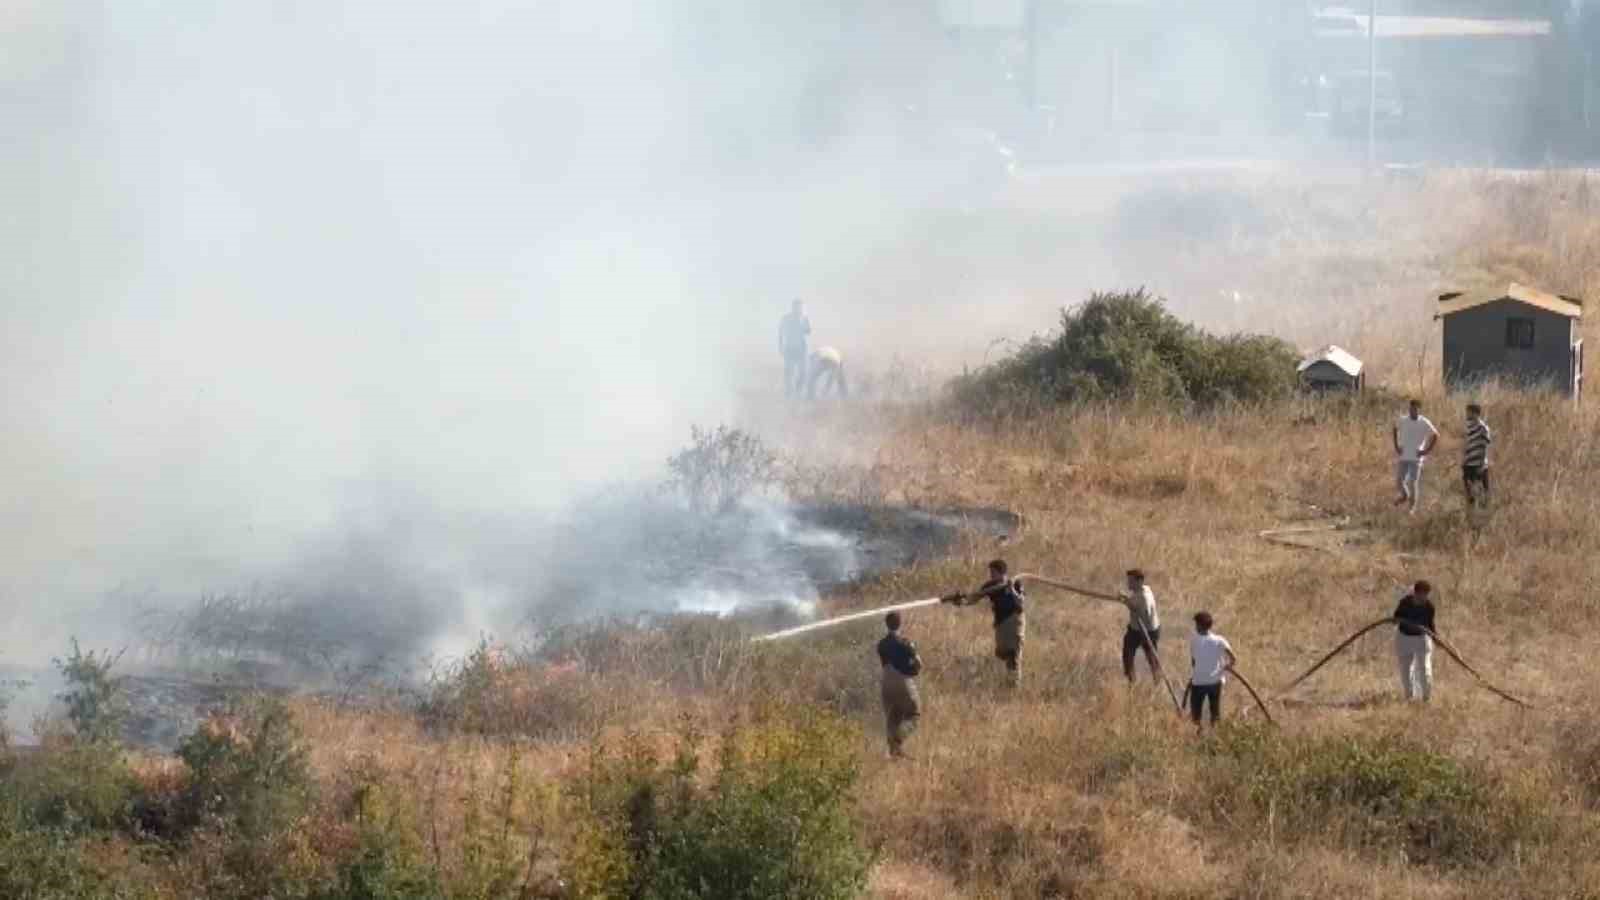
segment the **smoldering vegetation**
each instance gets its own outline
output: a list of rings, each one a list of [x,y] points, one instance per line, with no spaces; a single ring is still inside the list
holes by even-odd
[[[204,593],[195,598],[126,598],[141,663],[227,669],[238,674],[306,681],[342,673],[413,670],[427,661],[456,658],[485,636],[527,642],[553,629],[593,620],[656,620],[680,614],[738,615],[770,625],[810,617],[822,593],[941,554],[963,533],[1003,535],[1015,529],[1016,518],[1003,510],[920,509],[838,499],[828,484],[848,478],[848,469],[780,461],[748,432],[720,429],[702,434],[673,460],[676,475],[660,484],[614,485],[591,493],[559,515],[477,519],[466,525],[411,519],[398,528],[322,552],[244,590]],[[715,446],[732,438],[746,461],[730,462]]]
[[[120,737],[136,745],[169,748],[229,698],[251,691],[311,695],[342,704],[416,703],[451,709],[435,693],[472,672],[506,664],[542,683],[548,665],[569,662],[576,647],[589,662],[620,650],[599,650],[625,631],[665,635],[726,619],[741,636],[794,624],[813,616],[821,596],[939,556],[964,539],[990,540],[1016,531],[1018,518],[1002,509],[905,508],[861,493],[852,468],[776,454],[751,432],[723,427],[692,432],[692,441],[669,459],[664,480],[596,489],[558,515],[479,517],[466,522],[412,514],[360,538],[326,546],[241,589],[182,597],[127,593],[110,598],[130,639],[117,659],[117,679],[132,709]],[[59,671],[20,667],[11,727],[27,740],[40,738],[30,720],[47,713],[64,683]]]

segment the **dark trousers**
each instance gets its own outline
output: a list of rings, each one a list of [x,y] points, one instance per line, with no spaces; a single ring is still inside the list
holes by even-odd
[[[1487,466],[1477,466],[1463,465],[1462,470],[1463,483],[1469,504],[1474,504],[1476,500],[1474,489],[1475,484],[1481,486],[1483,494],[1487,496],[1490,490],[1489,470]]]
[[[1158,669],[1159,664],[1154,651],[1159,646],[1160,628],[1149,630],[1150,646],[1146,646],[1139,629],[1130,627],[1125,630],[1121,650],[1122,663],[1125,676],[1130,682],[1135,680],[1135,662],[1138,651],[1142,649],[1153,675]]]
[[[1210,720],[1214,724],[1220,719],[1222,683],[1211,685],[1189,685],[1190,710],[1192,719],[1197,724],[1201,722],[1203,705],[1209,702],[1210,708]]]

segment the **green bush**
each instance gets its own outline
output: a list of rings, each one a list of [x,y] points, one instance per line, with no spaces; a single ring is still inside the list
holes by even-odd
[[[53,661],[69,687],[57,697],[66,704],[66,715],[77,740],[87,742],[110,743],[119,739],[130,710],[122,679],[110,674],[121,656],[108,653],[84,653],[74,637],[70,653],[65,660],[57,659]]]
[[[129,825],[138,790],[138,785],[120,750],[112,745],[101,743],[64,745],[13,763],[0,782],[0,802],[6,802],[19,812],[27,826],[52,829],[75,834],[123,829]]]
[[[1060,333],[1048,338],[1035,338],[1004,359],[958,378],[953,385],[954,400],[961,410],[982,415],[1026,414],[1063,403],[1118,401],[1166,403],[1211,407],[1232,402],[1256,402],[1286,395],[1295,387],[1297,354],[1291,346],[1276,338],[1259,335],[1214,336],[1175,318],[1165,309],[1164,301],[1141,290],[1130,293],[1095,293],[1084,305],[1062,311]]]
[[[314,900],[436,900],[445,896],[434,868],[427,860],[416,831],[414,818],[408,808],[394,801],[394,793],[383,784],[368,782],[358,787],[354,801],[359,839],[353,855],[341,863],[332,884],[314,895]]]
[[[130,900],[147,895],[142,888],[121,884],[96,869],[85,856],[80,840],[60,829],[29,827],[12,813],[0,815],[0,896],[12,900]]]
[[[597,754],[576,792],[586,821],[568,861],[568,879],[575,896],[585,898],[627,897],[642,900],[688,900],[702,897],[811,900],[843,900],[861,895],[871,859],[859,842],[851,804],[857,773],[852,732],[845,721],[821,710],[807,710],[783,720],[766,719],[725,732],[716,755],[716,771],[705,777],[701,738],[691,727],[678,737],[676,759],[664,765],[638,737],[617,754]]]
[[[236,716],[204,723],[179,746],[178,754],[188,767],[189,779],[179,803],[179,823],[184,827],[216,826],[247,841],[266,839],[289,828],[307,812],[313,802],[315,790],[302,733],[286,704],[276,697],[256,697],[245,701]]]
[[[1332,832],[1347,846],[1381,852],[1403,850],[1412,861],[1451,865],[1492,864],[1546,837],[1549,823],[1526,794],[1491,773],[1391,735],[1367,736],[1345,735],[1317,738],[1286,736],[1262,726],[1225,728],[1206,748],[1212,757],[1211,805],[1233,823],[1254,818],[1257,825],[1268,819],[1280,840]]]

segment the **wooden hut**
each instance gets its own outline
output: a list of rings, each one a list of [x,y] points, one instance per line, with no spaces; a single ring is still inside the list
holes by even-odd
[[[1576,398],[1580,394],[1583,368],[1583,347],[1581,335],[1582,304],[1577,298],[1561,296],[1514,283],[1506,289],[1475,293],[1448,293],[1440,296],[1436,318],[1443,320],[1443,370],[1447,385],[1462,388],[1494,376],[1526,384],[1544,384]]]

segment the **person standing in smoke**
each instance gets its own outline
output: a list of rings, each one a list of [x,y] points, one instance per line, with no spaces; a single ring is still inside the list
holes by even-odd
[[[785,395],[791,397],[798,396],[805,387],[807,374],[808,344],[811,327],[801,300],[795,298],[790,312],[781,319],[778,334],[778,346],[784,361]]]
[[[1020,579],[1013,579],[1007,576],[1008,566],[1002,558],[989,562],[989,579],[974,592],[945,595],[941,600],[959,606],[976,604],[980,599],[988,599],[991,605],[994,624],[995,656],[1005,664],[1009,687],[1020,687],[1020,661],[1025,635],[1024,591]]]
[[[1413,590],[1401,599],[1393,614],[1397,624],[1396,653],[1404,697],[1408,702],[1420,696],[1425,703],[1431,699],[1432,683],[1432,639],[1429,633],[1435,631],[1435,609],[1431,599],[1431,584],[1424,579],[1414,583]]]
[[[899,633],[902,622],[900,612],[890,612],[885,618],[887,633],[877,644],[877,652],[881,666],[881,695],[885,716],[888,747],[891,757],[904,758],[903,742],[914,732],[920,716],[920,696],[915,680],[922,670],[922,662],[914,644]]]

